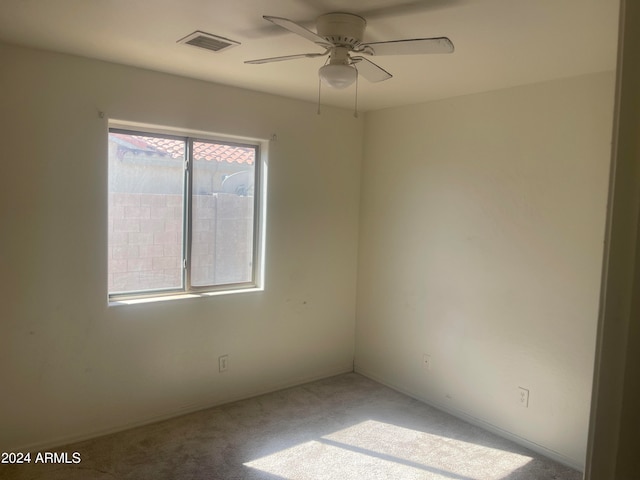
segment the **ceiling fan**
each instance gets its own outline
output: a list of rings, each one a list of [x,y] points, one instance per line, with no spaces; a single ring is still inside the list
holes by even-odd
[[[305,58],[314,58],[328,56],[328,62],[318,70],[319,76],[322,81],[333,88],[342,89],[352,84],[360,74],[371,82],[380,82],[393,77],[390,73],[364,56],[407,55],[442,53],[453,53],[454,45],[448,37],[423,38],[363,43],[363,36],[367,21],[361,16],[349,13],[329,13],[316,18],[316,33],[289,19],[271,16],[263,16],[263,18],[326,49],[321,53],[308,53],[267,58],[246,61],[247,64],[259,64]]]

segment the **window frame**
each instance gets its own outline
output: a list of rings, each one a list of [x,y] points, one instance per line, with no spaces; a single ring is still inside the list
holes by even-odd
[[[111,292],[107,289],[108,305],[134,304],[154,301],[167,300],[257,291],[263,291],[264,275],[264,260],[266,217],[266,173],[268,141],[254,138],[225,136],[207,132],[157,127],[149,125],[117,121],[108,121],[107,140],[110,133],[157,137],[183,141],[185,145],[185,153],[183,173],[182,209],[183,211],[181,248],[182,246],[181,287],[171,287],[125,292]],[[197,142],[205,142],[233,146],[254,148],[254,181],[253,204],[251,272],[249,281],[197,286],[191,284],[193,266],[191,264],[192,257],[193,221],[193,180],[194,176],[193,145]],[[106,247],[110,247],[108,239]],[[107,187],[108,195],[111,190]]]

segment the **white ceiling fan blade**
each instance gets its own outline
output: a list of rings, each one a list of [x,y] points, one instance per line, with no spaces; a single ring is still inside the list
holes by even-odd
[[[368,43],[361,45],[362,49],[362,53],[373,55],[405,55],[422,54],[445,53],[451,53],[455,50],[453,44],[449,38],[445,37],[438,37],[436,38],[427,38]]]
[[[291,20],[281,17],[267,16],[263,16],[263,18],[289,31],[305,38],[323,47],[327,48],[332,47],[332,44],[322,37]]]
[[[351,58],[358,72],[369,81],[375,83],[383,81],[392,78],[392,75],[381,67],[365,58],[366,57],[356,56]]]
[[[304,58],[315,58],[324,56],[328,54],[330,50],[328,50],[323,53],[311,53],[291,55],[274,57],[253,60],[249,60],[244,62],[246,64],[261,64],[275,62],[297,59]]]

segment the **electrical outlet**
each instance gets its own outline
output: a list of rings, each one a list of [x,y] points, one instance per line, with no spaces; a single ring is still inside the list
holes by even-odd
[[[529,390],[522,387],[518,387],[518,400],[520,405],[525,408],[528,408],[529,402]]]
[[[423,354],[423,368],[428,371],[432,370],[431,369],[432,362],[431,360],[431,356],[427,354]]]
[[[227,356],[226,354],[219,357],[219,372],[226,372],[228,369],[228,359],[229,361],[228,354]]]

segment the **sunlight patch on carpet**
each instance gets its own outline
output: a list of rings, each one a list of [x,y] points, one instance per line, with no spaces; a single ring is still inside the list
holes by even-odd
[[[368,420],[351,427],[274,453],[243,464],[287,480],[306,479],[393,479],[494,480],[500,480],[531,461],[531,457],[478,444],[428,433],[374,420]]]

